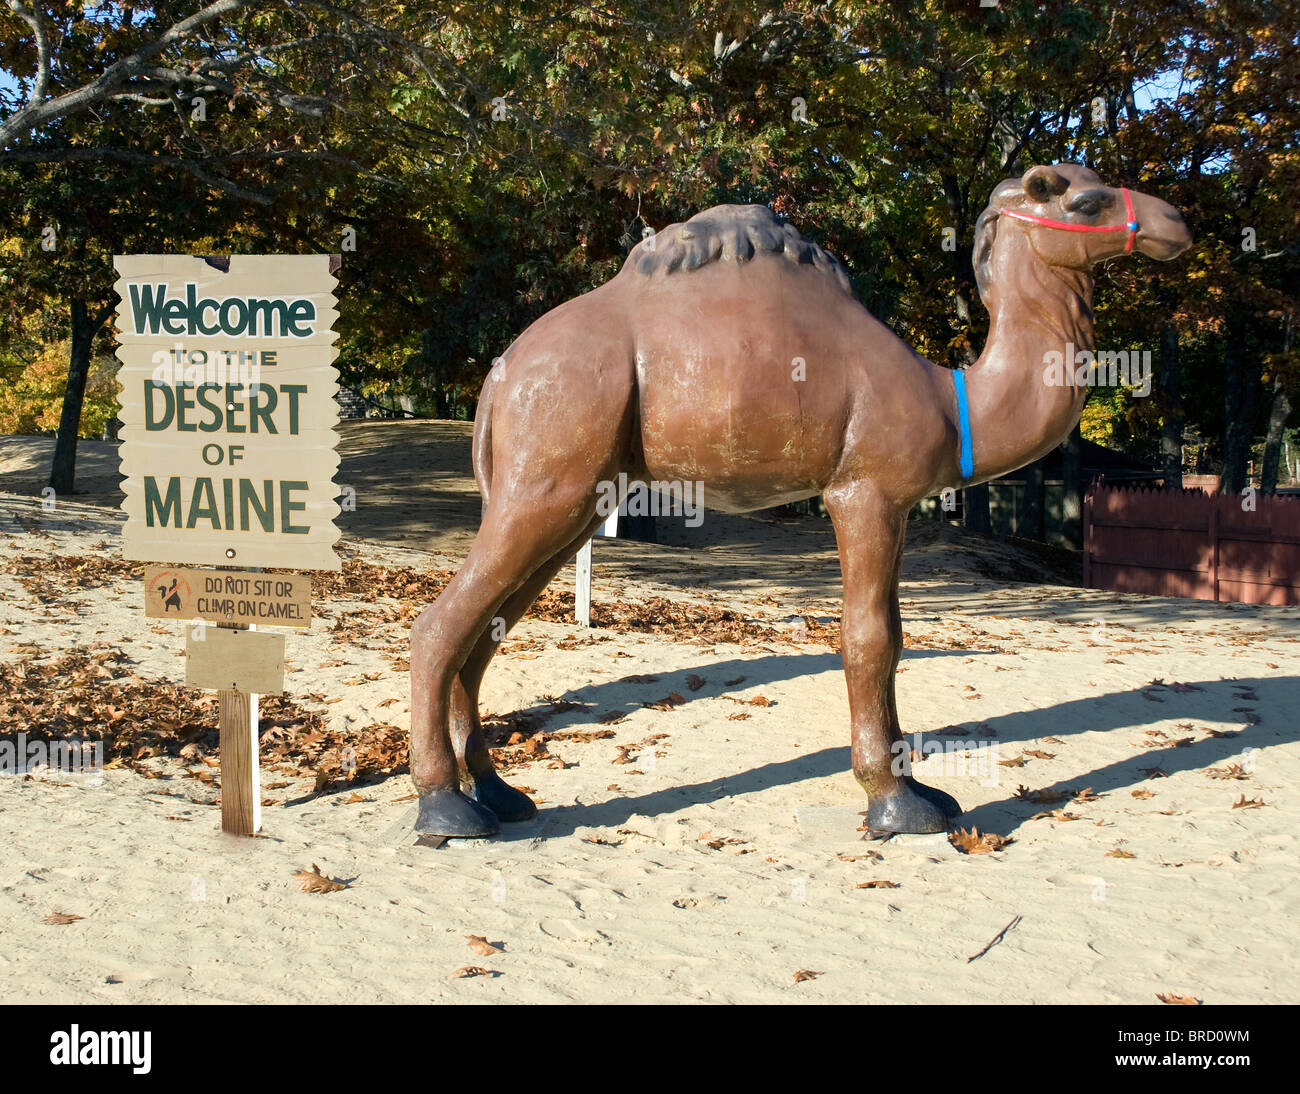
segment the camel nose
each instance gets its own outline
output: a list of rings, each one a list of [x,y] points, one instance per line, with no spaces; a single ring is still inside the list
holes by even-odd
[[[1192,236],[1181,213],[1172,206],[1158,199],[1147,197],[1136,210],[1140,223],[1140,228],[1136,238],[1137,249],[1148,256],[1161,261],[1168,261],[1183,253],[1192,244]]]

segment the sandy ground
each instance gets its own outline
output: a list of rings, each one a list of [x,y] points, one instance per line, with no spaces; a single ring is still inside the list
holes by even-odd
[[[1005,547],[933,525],[915,527],[902,590],[908,647],[897,682],[904,728],[962,751],[923,760],[917,774],[956,795],[969,812],[958,823],[1013,840],[1000,851],[964,855],[942,835],[867,842],[858,830],[865,800],[848,771],[847,702],[838,656],[793,622],[834,614],[839,585],[832,533],[823,522],[709,516],[666,546],[597,541],[596,601],[662,596],[737,609],[790,637],[741,645],[525,620],[485,679],[484,708],[536,717],[548,732],[592,729],[606,711],[624,714],[606,740],[553,739],[546,757],[508,773],[542,802],[540,816],[489,841],[454,841],[440,850],[413,846],[411,786],[404,774],[314,794],[310,778],[268,792],[262,840],[222,837],[212,794],[174,760],[158,760],[151,775],[111,767],[98,785],[19,775],[0,778],[0,931],[17,943],[0,950],[0,1000],[56,1002],[1059,1002],[1152,1004],[1163,991],[1211,1002],[1300,1002],[1297,750],[1297,610],[1115,595],[1050,584],[1051,570]],[[50,659],[67,650],[123,651],[139,678],[177,682],[183,674],[181,624],[144,621],[138,579],[41,599],[20,578],[43,557],[117,557],[115,448],[83,444],[79,495],[43,512],[38,498],[48,441],[0,440],[0,565],[0,639],[6,658]],[[357,423],[343,429],[341,483],[355,486],[358,510],[343,517],[348,552],[382,567],[455,568],[478,518],[464,423]],[[409,727],[409,690],[400,658],[409,624],[396,600],[361,597],[318,602],[315,628],[289,636],[288,692],[361,741],[380,724]],[[350,887],[325,894],[303,893],[290,875],[315,863]],[[469,934],[501,945],[488,956],[470,949]],[[44,922],[53,912],[84,917],[65,925]],[[646,706],[676,691],[681,704]]]

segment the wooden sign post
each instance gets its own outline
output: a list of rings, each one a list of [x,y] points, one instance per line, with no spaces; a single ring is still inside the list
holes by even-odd
[[[219,740],[222,795],[221,802],[221,825],[224,832],[236,835],[251,836],[261,829],[260,775],[258,756],[258,695],[231,689],[224,689],[219,692]]]
[[[125,498],[124,557],[153,563],[144,574],[146,618],[198,621],[187,631],[187,684],[218,690],[223,831],[250,836],[261,826],[258,763],[258,696],[283,691],[284,634],[263,629],[310,627],[310,578],[303,574],[263,573],[261,567],[338,570],[335,473],[338,465],[333,278],[338,259],[330,256],[230,256],[132,255],[117,257],[121,465]]]

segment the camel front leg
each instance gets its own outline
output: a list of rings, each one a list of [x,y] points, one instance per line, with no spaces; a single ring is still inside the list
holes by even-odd
[[[835,527],[844,585],[841,647],[851,712],[853,773],[868,795],[868,828],[909,834],[946,831],[949,817],[961,814],[961,807],[947,794],[917,782],[908,775],[907,753],[898,722],[894,689],[903,636],[898,599],[898,584],[906,524],[906,510],[888,502],[868,483],[858,482],[826,492],[825,501]]]

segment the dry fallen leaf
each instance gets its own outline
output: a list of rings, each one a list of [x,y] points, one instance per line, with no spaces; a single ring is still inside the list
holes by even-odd
[[[1136,855],[1126,850],[1119,848],[1115,848],[1106,852],[1106,857],[1112,857],[1126,859],[1135,859]]]
[[[1035,804],[1054,804],[1065,800],[1069,795],[1063,791],[1045,790],[1031,791],[1027,786],[1019,785],[1014,796]]]
[[[1063,822],[1074,821],[1082,818],[1079,814],[1072,813],[1059,809],[1048,811],[1043,811],[1033,815],[1030,820],[1045,819],[1052,819]]]
[[[1148,799],[1154,797],[1154,793],[1149,790],[1139,788],[1131,791],[1131,796],[1138,799]]]
[[[478,966],[464,966],[454,971],[450,976],[452,978],[470,978],[480,976],[485,976],[498,975],[494,972]]]
[[[1201,1001],[1193,996],[1174,993],[1156,993],[1156,997],[1163,1003],[1173,1005],[1201,1005]]]
[[[1246,799],[1244,794],[1230,807],[1233,809],[1245,809],[1262,807],[1268,803],[1259,798]]]
[[[706,683],[706,679],[696,674],[691,674],[686,677],[686,684],[689,690],[696,691],[703,687]]]
[[[1015,840],[995,833],[979,833],[978,829],[973,827],[969,830],[961,828],[949,834],[949,842],[961,852],[968,854],[986,853],[1000,850]]]
[[[469,944],[469,948],[479,955],[486,957],[497,955],[503,952],[503,945],[492,943],[484,936],[470,934],[465,936]]]
[[[292,875],[294,879],[299,881],[304,892],[325,893],[343,890],[349,887],[346,883],[322,875],[317,864],[312,862],[312,871],[301,870]]]
[[[892,889],[900,887],[899,883],[887,880],[877,879],[856,884],[855,888],[862,889]]]
[[[44,917],[43,922],[50,925],[67,925],[85,918],[75,914],[59,912],[54,912]]]
[[[797,971],[793,974],[795,983],[799,983],[819,977],[823,972],[803,969]]]

